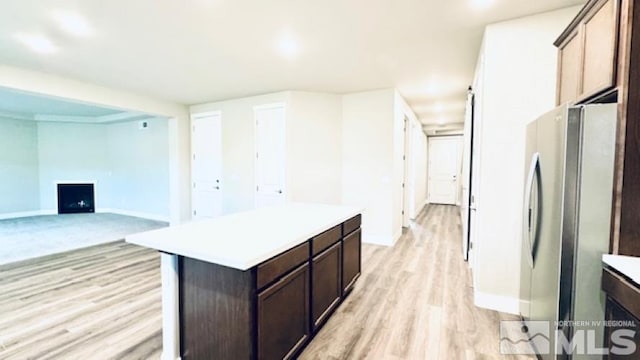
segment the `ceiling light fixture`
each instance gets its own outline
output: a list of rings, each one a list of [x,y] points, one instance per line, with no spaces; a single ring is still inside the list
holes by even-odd
[[[471,4],[473,8],[479,9],[483,9],[487,8],[493,4],[494,2],[494,0],[471,0]]]
[[[21,42],[33,51],[38,53],[45,54],[51,54],[57,52],[58,49],[52,41],[46,37],[42,35],[36,34],[32,34],[20,33],[15,35],[16,39]]]
[[[80,37],[88,37],[93,35],[93,30],[86,19],[78,13],[69,11],[57,10],[52,13],[53,18],[64,31],[72,35]]]
[[[299,55],[300,49],[299,43],[291,33],[290,31],[283,31],[280,35],[277,40],[276,47],[279,54],[283,57],[287,59],[293,59]]]
[[[425,93],[430,96],[436,95],[440,92],[442,87],[439,82],[435,80],[432,80],[425,86],[424,91]]]

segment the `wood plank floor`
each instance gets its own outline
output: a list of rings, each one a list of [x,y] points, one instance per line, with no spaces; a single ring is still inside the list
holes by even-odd
[[[155,251],[117,242],[8,265],[0,266],[0,359],[159,359],[161,351],[161,304],[159,255]]]
[[[351,294],[303,353],[300,359],[374,359],[378,360],[463,359],[501,359],[498,350],[498,328],[500,319],[514,319],[514,317],[476,308],[473,304],[470,272],[461,256],[458,208],[450,206],[429,206],[393,248],[363,244],[363,273]],[[0,359],[158,359],[161,352],[161,314],[159,256],[155,252],[120,242],[0,267]]]
[[[406,359],[410,360],[427,359],[516,359],[499,354],[499,320],[517,320],[516,316],[478,308],[473,305],[473,294],[471,273],[462,257],[461,242],[461,227],[458,206],[429,206],[403,235],[393,248],[368,245],[363,245],[363,272],[354,290],[305,350],[299,359],[380,359],[391,360]]]

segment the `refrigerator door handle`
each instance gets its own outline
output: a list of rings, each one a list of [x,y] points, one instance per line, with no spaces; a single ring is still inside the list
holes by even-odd
[[[531,237],[531,230],[532,226],[531,222],[532,218],[531,205],[531,198],[534,182],[534,178],[538,175],[539,159],[539,153],[535,152],[533,155],[531,161],[528,175],[525,189],[525,193],[523,217],[523,232],[524,244],[527,248],[527,259],[531,268],[534,269],[533,246]]]

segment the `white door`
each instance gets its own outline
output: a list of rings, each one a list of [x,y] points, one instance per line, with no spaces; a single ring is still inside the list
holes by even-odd
[[[221,176],[222,168],[222,142],[221,115],[218,111],[213,113],[197,114],[192,116],[192,216],[193,220],[220,216],[222,212]]]
[[[284,104],[276,104],[272,105],[259,106],[254,108],[256,129],[256,161],[255,165],[256,189],[255,206],[258,208],[283,204],[286,200],[285,185],[285,109]]]
[[[464,141],[463,147],[462,176],[461,220],[462,228],[462,248],[464,260],[468,260],[469,244],[469,232],[471,204],[470,200],[471,196],[471,168],[473,160],[472,153],[473,129],[474,113],[474,97],[473,93],[469,92],[467,102],[465,114],[464,133],[463,137]]]
[[[428,181],[429,197],[430,203],[456,205],[458,187],[459,138],[454,136],[446,137],[431,137],[429,143],[429,177]]]

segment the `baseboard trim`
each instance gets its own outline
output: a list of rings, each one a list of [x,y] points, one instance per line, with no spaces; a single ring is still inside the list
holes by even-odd
[[[169,355],[165,355],[164,351],[161,355],[161,360],[181,360],[181,358],[180,356],[176,357]]]
[[[170,221],[169,217],[161,215],[148,213],[124,210],[120,209],[103,208],[96,209],[96,213],[112,213],[120,215],[136,217],[150,220],[166,222]],[[8,213],[0,214],[0,220],[19,218],[36,216],[49,215],[54,215],[58,214],[57,210],[48,209],[46,210],[40,210],[20,212]]]
[[[403,232],[403,228],[401,227],[399,231],[392,237],[392,241],[391,246],[394,246],[400,238],[401,237]]]
[[[36,210],[34,211],[28,211],[20,212],[6,213],[0,214],[0,220],[9,219],[28,217],[34,216],[45,215],[42,210]]]
[[[95,210],[98,213],[111,213],[120,215],[136,217],[156,221],[169,222],[170,218],[167,216],[142,212],[132,211],[120,209],[108,208],[99,208]]]
[[[520,305],[520,300],[517,298],[474,291],[474,304],[478,307],[497,311],[512,314],[519,315]]]
[[[428,203],[425,199],[419,209],[414,215],[415,216],[410,219],[412,220],[416,220],[421,215],[424,210],[425,212],[426,207],[428,204]]]
[[[386,236],[377,235],[373,234],[368,234],[363,228],[362,238],[362,242],[364,243],[376,245],[391,246],[393,246],[393,242],[392,239]]]
[[[424,211],[426,211],[427,207],[429,204],[429,203],[426,199],[423,203],[423,204],[419,212],[418,213],[416,218],[421,216]]]

